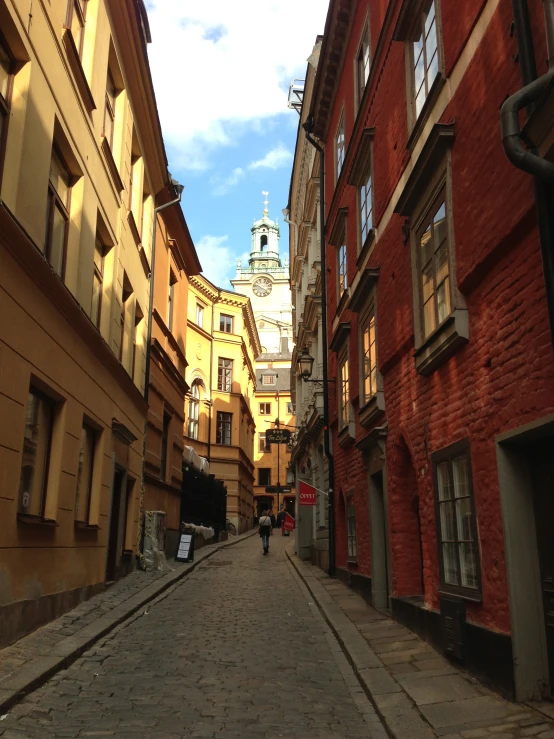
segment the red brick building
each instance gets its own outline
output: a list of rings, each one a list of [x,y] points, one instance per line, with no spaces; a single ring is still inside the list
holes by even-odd
[[[324,145],[329,373],[338,383],[329,405],[334,457],[337,573],[380,608],[390,608],[392,614],[509,695],[526,698],[550,695],[554,681],[553,479],[554,423],[554,368],[532,176],[515,168],[506,158],[500,138],[500,108],[504,100],[522,87],[516,39],[509,35],[513,9],[509,0],[357,0],[331,0],[311,106],[312,134]],[[545,26],[540,3],[534,3],[530,11],[538,74],[546,73]]]

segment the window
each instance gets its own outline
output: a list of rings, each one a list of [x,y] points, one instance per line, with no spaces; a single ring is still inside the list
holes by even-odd
[[[88,523],[89,519],[90,505],[96,436],[95,430],[83,422],[80,439],[79,457],[79,461],[77,477],[77,488],[74,517],[76,521]]]
[[[347,265],[347,248],[345,243],[339,247],[337,254],[338,262],[338,287],[339,299],[340,299],[348,286]]]
[[[435,0],[433,0],[428,8],[427,12],[423,12],[419,18],[412,47],[413,59],[413,75],[415,119],[419,116],[435,79],[439,71],[439,58],[437,34],[437,26],[435,8]]]
[[[111,72],[108,69],[108,73],[106,87],[105,106],[103,130],[103,134],[111,149],[113,147],[113,139],[115,124],[115,110],[116,88]]]
[[[27,515],[42,516],[44,512],[45,496],[54,417],[54,402],[37,390],[30,388],[27,401],[26,418],[23,445],[23,453],[19,493],[18,512]]]
[[[132,296],[133,292],[126,274],[124,273],[123,283],[122,300],[120,319],[120,349],[119,358],[121,363],[126,367],[126,360],[129,354],[130,345],[130,338],[129,333],[126,329],[128,323],[127,318],[131,311],[132,305]]]
[[[436,517],[438,530],[441,587],[444,591],[480,600],[480,568],[474,508],[469,443],[464,441],[432,455],[434,467]]]
[[[164,411],[163,420],[160,460],[160,477],[163,481],[167,479],[167,457],[169,437],[169,431],[171,419],[171,415]]]
[[[288,415],[294,415],[295,413],[294,403],[290,402],[287,402],[286,411]]]
[[[363,402],[364,404],[377,393],[377,373],[376,350],[375,317],[373,308],[370,312],[363,320],[361,329],[362,337],[362,344],[363,352],[362,363],[363,361],[362,376]]]
[[[266,438],[266,433],[261,431],[258,435],[259,444],[258,448],[260,453],[264,453],[269,452],[271,448],[269,443],[267,443]]]
[[[169,284],[168,299],[168,327],[169,331],[173,331],[173,324],[174,302],[175,298],[174,287],[177,281],[177,279],[173,272],[170,270]]]
[[[356,526],[356,514],[353,494],[347,498],[346,508],[347,524],[347,556],[349,562],[357,562],[357,549]]]
[[[201,304],[197,303],[196,306],[196,325],[202,328],[203,326],[203,320],[204,308]]]
[[[69,215],[71,188],[71,174],[60,153],[54,145],[52,152],[49,180],[48,194],[46,242],[46,256],[52,267],[58,276],[63,279],[65,268],[66,249],[69,224]]]
[[[231,437],[232,417],[231,413],[217,411],[216,444],[231,445]]]
[[[262,385],[274,385],[276,382],[276,376],[274,375],[262,375]]]
[[[99,235],[97,233],[95,242],[94,263],[93,285],[92,292],[91,319],[96,327],[100,328],[101,309],[103,284],[104,259],[106,250]]]
[[[336,175],[336,179],[338,180],[344,161],[345,155],[345,134],[344,111],[342,111],[335,137],[335,153]]]
[[[263,486],[271,486],[271,468],[259,468],[258,473],[258,485]]]
[[[451,305],[448,234],[444,190],[436,200],[420,227],[417,234],[419,280],[422,310],[422,323],[424,338],[428,337],[450,314],[452,310]]]
[[[143,318],[143,314],[138,304],[139,303],[135,303],[135,313],[133,330],[132,363],[131,373],[131,377],[134,381],[135,377],[137,354],[140,332],[140,325]]]
[[[70,0],[68,8],[68,16],[66,24],[71,31],[80,59],[82,59],[84,42],[87,0]]]
[[[268,243],[268,239],[267,235],[262,235],[260,239],[260,250],[263,251],[266,249]]]
[[[373,228],[373,214],[372,191],[372,183],[371,166],[368,165],[366,174],[363,182],[359,188],[360,229],[362,248],[365,243],[369,235]]]
[[[218,360],[218,390],[225,392],[232,392],[232,382],[233,360],[219,357]]]
[[[191,394],[189,401],[188,426],[188,436],[194,440],[198,440],[199,426],[200,387],[198,379],[192,383]]]
[[[233,333],[233,317],[225,314],[220,314],[220,331],[228,333]]]
[[[349,412],[348,408],[349,402],[349,366],[347,353],[346,351],[339,362],[340,385],[339,386],[339,426],[341,429],[347,425],[349,421]]]
[[[370,64],[370,50],[369,27],[369,23],[364,29],[358,53],[356,59],[357,102],[358,106],[360,105],[365,88],[366,85],[369,78]]]
[[[260,409],[260,415],[270,415],[271,413],[271,403],[260,403],[259,407]]]
[[[11,95],[13,84],[13,61],[10,53],[8,49],[4,44],[0,34],[0,173],[3,162],[3,157],[7,135],[7,129],[9,118]]]

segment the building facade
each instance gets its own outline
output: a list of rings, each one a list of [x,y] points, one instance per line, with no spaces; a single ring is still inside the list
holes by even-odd
[[[295,412],[291,397],[290,379],[292,351],[292,310],[289,278],[288,257],[282,260],[279,251],[280,230],[277,220],[269,219],[267,192],[263,192],[265,197],[262,218],[254,222],[251,231],[251,249],[248,267],[243,269],[239,259],[235,278],[231,282],[236,291],[250,298],[262,351],[256,358],[256,391],[253,409],[257,433],[254,451],[255,479],[254,487],[255,505],[255,515],[259,516],[266,508],[276,514],[282,505],[294,516],[294,494],[287,482],[287,471],[290,465],[290,446],[282,444],[267,444],[266,433],[270,428],[287,427],[292,434],[295,430],[294,421]]]
[[[288,208],[289,244],[291,271],[290,281],[294,311],[294,334],[295,346],[292,362],[294,370],[301,352],[305,349],[314,357],[313,379],[323,378],[323,346],[321,300],[321,241],[319,211],[320,204],[319,177],[320,159],[315,149],[306,138],[306,133],[303,127],[309,111],[321,45],[319,37],[309,58],[302,93],[302,103],[292,173]],[[327,458],[324,453],[323,427],[324,423],[323,393],[330,390],[315,382],[305,383],[295,370],[291,376],[293,395],[297,413],[296,422],[298,427],[291,460],[297,482],[304,481],[316,488],[316,507],[297,506],[296,548],[299,556],[310,559],[325,571],[329,566],[328,493],[329,487]]]
[[[36,4],[30,17],[28,4],[15,0],[0,0],[0,179],[0,351],[1,357],[0,530],[0,643],[8,643],[71,607],[132,567],[139,543],[143,443],[147,406],[144,399],[149,281],[154,206],[172,200],[174,192],[168,172],[147,59],[148,23],[142,0]]]
[[[325,148],[325,219],[324,234],[328,274],[329,378],[338,378],[330,409],[334,460],[337,573],[380,608],[384,608],[504,692],[521,700],[551,695],[554,682],[552,606],[552,509],[547,480],[552,479],[554,376],[545,284],[550,279],[548,260],[543,268],[532,178],[508,162],[498,134],[502,101],[522,86],[515,39],[506,34],[513,17],[509,0],[450,3],[441,0],[380,2],[331,0],[316,78],[307,113],[311,133]],[[540,3],[530,9],[538,74],[547,72],[544,23]]]
[[[185,413],[186,397],[190,389],[185,380],[187,364],[186,353],[189,278],[200,273],[201,268],[180,206],[176,204],[160,211],[156,220],[156,230],[154,284],[151,327],[150,362],[148,381],[148,421],[146,434],[144,468],[144,512],[161,511],[165,513],[165,539],[166,551],[175,553],[181,522]]]
[[[189,280],[187,335],[188,361],[186,380],[189,387],[185,423],[185,447],[191,447],[199,457],[207,460],[210,474],[224,483],[227,489],[227,518],[239,534],[252,527],[254,514],[253,500],[255,423],[253,406],[256,382],[255,359],[260,353],[260,345],[251,304],[247,297],[215,286],[200,275]]]

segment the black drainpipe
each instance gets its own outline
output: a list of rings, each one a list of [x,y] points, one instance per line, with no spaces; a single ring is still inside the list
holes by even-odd
[[[554,345],[554,214],[552,184],[554,180],[554,165],[538,156],[535,150],[524,148],[518,119],[520,109],[526,106],[528,115],[534,110],[536,102],[554,79],[554,69],[550,69],[547,73],[538,79],[527,0],[512,0],[514,24],[522,80],[524,87],[506,100],[501,108],[501,128],[503,149],[510,161],[517,167],[534,175],[534,186],[539,236],[552,344]]]
[[[313,129],[313,119],[310,115],[303,125],[307,139],[316,149],[319,153],[320,161],[319,183],[320,187],[320,237],[321,259],[322,310],[323,366],[324,440],[324,449],[328,462],[329,489],[328,494],[329,526],[329,566],[328,573],[330,577],[335,577],[336,571],[335,522],[334,499],[334,462],[330,447],[328,384],[328,353],[327,320],[326,264],[325,227],[324,178],[324,149],[310,136]]]

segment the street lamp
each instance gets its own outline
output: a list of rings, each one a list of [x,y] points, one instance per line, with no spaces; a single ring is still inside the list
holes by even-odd
[[[302,378],[303,381],[308,381],[311,376],[314,362],[314,358],[310,355],[306,346],[305,346],[298,358],[297,363],[298,373]]]

